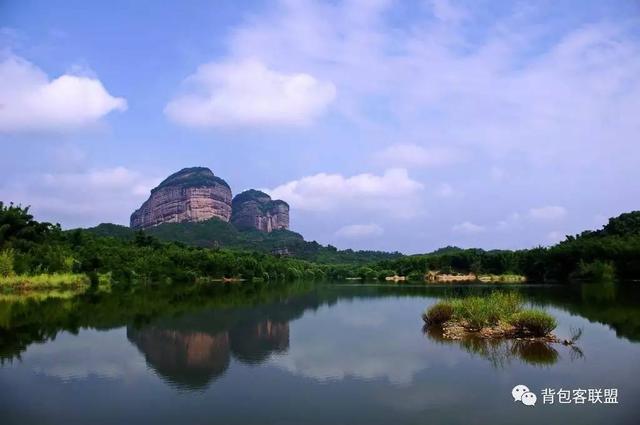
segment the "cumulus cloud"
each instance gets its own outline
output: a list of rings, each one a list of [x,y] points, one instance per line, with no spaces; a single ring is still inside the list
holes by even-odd
[[[233,61],[209,63],[199,67],[196,72],[185,81],[186,92],[171,100],[165,108],[166,115],[177,123],[194,127],[239,126],[264,125],[301,125],[308,124],[323,113],[336,96],[336,88],[332,83],[319,80],[306,73],[286,73],[272,70],[259,60],[233,60]]]
[[[356,239],[366,237],[380,236],[384,233],[383,228],[375,223],[371,223],[367,224],[353,224],[341,227],[336,233],[336,236],[346,238],[351,238]]]
[[[386,211],[402,213],[407,202],[411,202],[413,197],[423,189],[423,185],[410,177],[405,168],[387,169],[381,176],[367,173],[346,177],[340,174],[333,174],[321,173],[288,182],[272,189],[265,189],[272,197],[285,200],[295,209],[311,211],[328,211],[348,207],[352,209],[382,209]]]
[[[127,107],[126,100],[109,94],[100,80],[92,77],[66,74],[51,80],[43,71],[24,59],[14,55],[8,55],[0,64],[0,132],[24,132],[62,131],[84,127],[95,123],[112,111],[124,111]]]
[[[528,214],[531,219],[543,221],[548,221],[559,220],[563,218],[568,214],[565,208],[561,206],[543,206],[545,207],[534,208],[530,209]]]
[[[413,167],[432,167],[449,165],[466,160],[466,155],[458,150],[446,147],[424,147],[413,144],[396,144],[390,146],[383,150],[373,155],[378,162],[394,166]]]
[[[478,225],[468,221],[466,221],[459,224],[453,225],[452,229],[455,233],[468,234],[476,234],[484,232],[486,229],[484,226]]]

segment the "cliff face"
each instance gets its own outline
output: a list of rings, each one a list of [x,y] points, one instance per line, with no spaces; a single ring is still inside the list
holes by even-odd
[[[152,190],[150,198],[137,210],[131,215],[130,226],[136,229],[148,228],[162,223],[181,222],[194,222],[207,220],[216,217],[224,221],[228,222],[231,216],[231,191],[227,183],[222,179],[214,175],[210,169],[201,167],[185,168],[185,169],[173,174],[166,179],[157,187]]]
[[[268,232],[275,230],[289,228],[289,207],[286,202],[279,200],[272,200],[269,195],[257,190],[249,190],[236,195],[233,199],[231,221],[237,229],[242,229],[253,228],[261,231]]]

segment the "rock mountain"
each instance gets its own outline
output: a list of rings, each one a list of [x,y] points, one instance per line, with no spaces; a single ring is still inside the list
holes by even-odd
[[[288,229],[289,225],[289,207],[287,203],[281,200],[273,200],[266,193],[256,190],[251,189],[243,192],[234,197],[232,203],[232,209],[231,222],[237,229],[255,228],[261,231],[268,232],[278,229]]]
[[[273,200],[265,193],[255,190],[250,190],[240,193],[232,201],[232,193],[228,184],[206,167],[193,167],[183,169],[169,176],[151,191],[150,197],[131,215],[130,228],[143,229],[166,223],[198,222],[216,218],[231,223],[239,229],[255,229],[265,232],[289,228],[289,206],[285,201]]]

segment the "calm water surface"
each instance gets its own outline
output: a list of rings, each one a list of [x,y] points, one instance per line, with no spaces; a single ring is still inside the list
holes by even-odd
[[[426,423],[501,424],[579,423],[584,424],[640,424],[640,286],[632,284],[606,285],[502,287],[498,290],[519,290],[529,302],[549,311],[559,320],[558,336],[568,337],[572,328],[584,331],[575,348],[558,345],[441,340],[436,333],[423,330],[420,313],[440,297],[488,292],[491,288],[472,286],[443,286],[424,288],[354,285],[301,284],[254,289],[236,287],[203,291],[162,289],[120,294],[86,296],[81,300],[54,300],[24,303],[0,299],[0,424],[328,424],[422,424]],[[542,405],[539,392],[546,387],[559,389],[618,388],[618,405]],[[540,397],[535,408],[514,402],[510,391],[515,384],[525,384]]]

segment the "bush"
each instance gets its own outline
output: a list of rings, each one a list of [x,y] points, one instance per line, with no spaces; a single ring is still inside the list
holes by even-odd
[[[361,267],[358,271],[357,275],[363,280],[376,280],[378,276],[376,271],[368,267]]]
[[[430,325],[435,324],[441,324],[451,319],[454,313],[454,309],[452,305],[446,302],[439,302],[428,309],[428,310],[423,317],[426,323]]]
[[[575,279],[588,279],[598,281],[612,281],[615,277],[615,267],[612,263],[598,260],[588,263],[581,260],[576,271],[570,276]]]
[[[15,257],[14,252],[11,248],[6,250],[0,251],[0,276],[5,277],[12,276],[14,273],[14,261]]]
[[[540,310],[525,310],[511,315],[510,322],[511,324],[520,330],[530,333],[534,336],[544,336],[550,333],[557,325],[556,319],[545,312]]]
[[[418,281],[423,281],[425,280],[424,275],[423,273],[417,272],[412,272],[408,274],[407,278],[409,281],[420,282]]]
[[[395,271],[386,269],[379,272],[378,273],[378,280],[384,281],[386,277],[395,275],[396,273]]]

